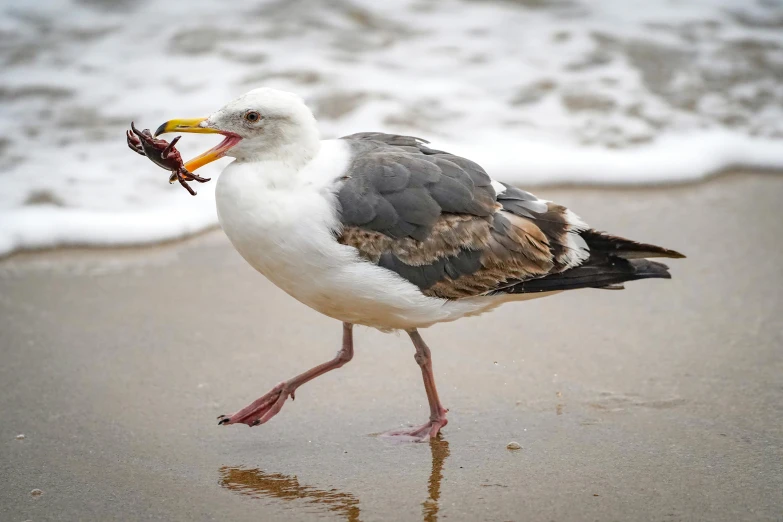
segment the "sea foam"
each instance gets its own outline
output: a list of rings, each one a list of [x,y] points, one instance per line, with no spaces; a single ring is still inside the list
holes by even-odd
[[[326,2],[268,1],[230,5],[218,1],[196,0],[186,3],[48,0],[3,7],[0,19],[0,173],[0,256],[19,249],[69,245],[130,245],[183,237],[216,224],[212,183],[197,186],[198,198],[167,182],[167,174],[128,150],[123,135],[130,121],[151,128],[170,118],[204,116],[244,91],[264,85],[297,92],[315,109],[325,138],[372,130],[420,135],[437,146],[480,162],[493,177],[524,186],[555,183],[632,185],[694,181],[732,167],[783,169],[783,11],[769,3],[726,0],[627,2],[574,0],[485,2],[461,0],[379,2],[364,0]],[[187,158],[214,144],[210,137],[185,135],[179,148]],[[214,178],[227,160],[198,172]]]

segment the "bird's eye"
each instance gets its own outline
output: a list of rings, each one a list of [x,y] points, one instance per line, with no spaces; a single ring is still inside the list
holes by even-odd
[[[248,121],[252,123],[256,122],[261,119],[261,117],[259,113],[255,111],[248,111],[244,116],[244,118]]]

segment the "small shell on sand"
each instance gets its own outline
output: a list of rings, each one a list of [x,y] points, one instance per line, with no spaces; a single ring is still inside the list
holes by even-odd
[[[44,492],[40,489],[36,489],[38,488],[31,490],[30,494],[35,497],[41,496],[43,493]]]
[[[514,441],[510,442],[509,442],[506,447],[510,450],[517,450],[521,449],[521,445],[517,442]]]
[[[25,435],[23,434],[19,434],[15,436],[17,440],[21,440],[25,439]]]

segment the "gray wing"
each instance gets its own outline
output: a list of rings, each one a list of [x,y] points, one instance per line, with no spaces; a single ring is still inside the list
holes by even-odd
[[[515,293],[549,291],[589,286],[606,287],[641,276],[633,271],[637,269],[617,256],[636,257],[640,255],[674,257],[675,252],[610,236],[591,230],[563,206],[541,200],[528,192],[503,184],[501,194],[496,194],[489,176],[480,166],[470,160],[428,147],[426,141],[414,137],[374,133],[362,133],[345,137],[352,149],[353,157],[346,180],[337,193],[342,227],[337,240],[356,249],[368,261],[394,272],[419,287],[426,296],[454,299],[498,293]]]
[[[412,238],[424,242],[432,231],[434,225],[444,213],[465,214],[480,217],[490,216],[495,211],[496,197],[489,175],[478,165],[466,159],[427,147],[425,141],[418,138],[377,133],[361,133],[342,138],[349,142],[354,155],[347,174],[348,178],[338,193],[342,221],[345,226],[354,226],[381,233],[393,238]]]
[[[478,164],[464,158],[428,147],[425,141],[414,137],[374,133],[362,133],[345,137],[352,149],[353,159],[344,183],[337,194],[342,227],[338,241],[356,248],[363,257],[398,274],[416,285],[427,295],[448,298],[468,297],[498,290],[514,282],[542,276],[567,266],[573,245],[566,236],[573,227],[567,220],[565,208],[542,201],[527,192],[505,185],[501,195],[496,194],[489,176]]]

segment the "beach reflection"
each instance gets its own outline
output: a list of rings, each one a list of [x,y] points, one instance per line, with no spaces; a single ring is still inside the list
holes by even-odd
[[[220,485],[225,488],[250,497],[262,499],[274,498],[286,501],[301,500],[312,508],[341,515],[348,522],[360,521],[359,499],[351,493],[333,489],[321,489],[308,485],[300,484],[297,477],[250,468],[224,466],[219,469]],[[438,521],[439,503],[445,460],[450,455],[448,442],[444,440],[431,440],[429,444],[431,452],[432,465],[427,487],[428,497],[422,504],[422,518],[424,522],[434,522]]]
[[[441,483],[443,475],[443,469],[446,458],[450,455],[449,447],[449,443],[444,440],[430,439],[430,445],[432,460],[432,464],[428,487],[429,498],[422,503],[422,513],[424,522],[436,522],[438,519],[437,515],[439,511],[439,501],[441,494]]]
[[[290,476],[277,473],[270,473],[257,469],[251,469],[223,466],[219,470],[221,476],[220,485],[226,488],[254,498],[276,498],[288,501],[295,500],[302,500],[315,507],[342,515],[348,522],[358,522],[360,518],[359,499],[350,493],[339,491],[335,489],[323,490],[310,486],[300,484],[296,476]]]

